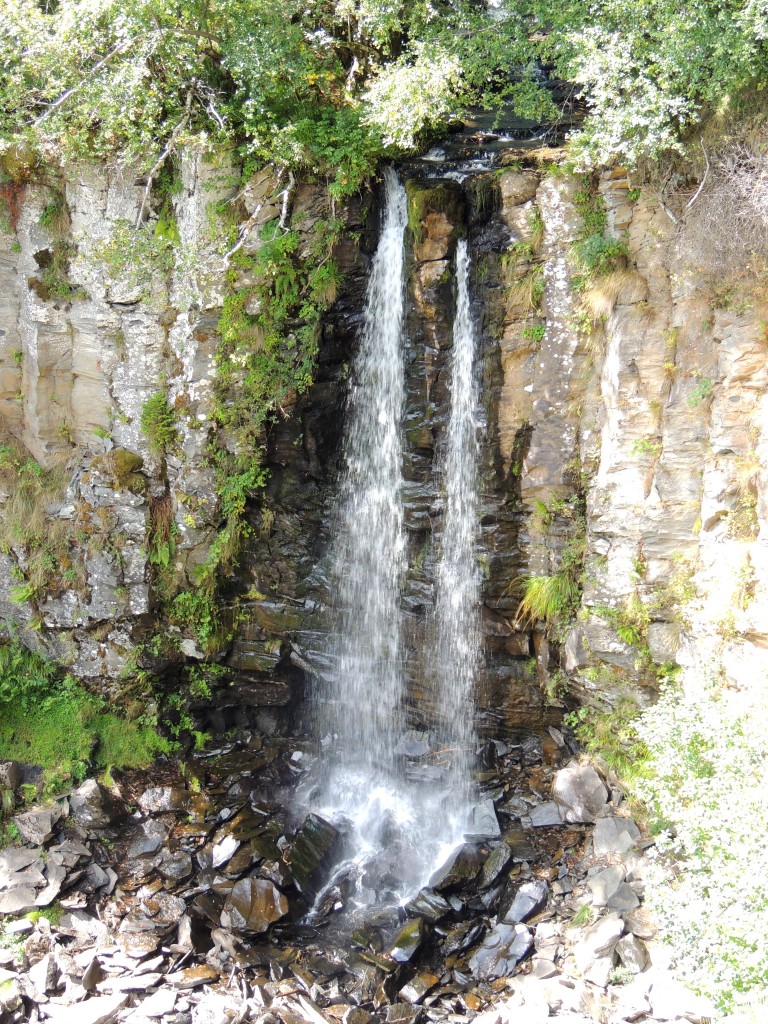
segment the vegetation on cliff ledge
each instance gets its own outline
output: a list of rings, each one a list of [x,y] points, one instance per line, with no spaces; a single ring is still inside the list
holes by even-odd
[[[633,160],[678,146],[682,135],[704,112],[721,106],[768,71],[768,10],[755,0],[693,1],[682,6],[667,0],[604,0],[586,5],[578,0],[424,0],[404,5],[358,0],[187,0],[141,0],[129,5],[111,0],[8,0],[0,14],[0,142],[10,171],[53,157],[128,158],[159,169],[163,157],[191,138],[213,146],[234,145],[254,161],[306,167],[326,173],[337,196],[355,189],[384,153],[411,149],[467,106],[512,100],[518,114],[542,122],[560,116],[545,76],[575,84],[585,116],[578,142],[589,160]]]

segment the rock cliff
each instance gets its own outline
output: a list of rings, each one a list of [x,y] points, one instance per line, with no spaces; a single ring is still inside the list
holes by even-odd
[[[368,254],[375,243],[376,195],[336,211],[319,181],[287,184],[265,170],[244,184],[225,161],[189,153],[180,161],[176,188],[160,199],[126,169],[77,168],[19,188],[0,239],[0,382],[6,522],[0,565],[0,616],[84,678],[120,688],[140,664],[160,672],[211,656],[227,668],[230,704],[290,706],[323,670],[333,623],[324,558],[333,521],[347,370],[362,306]],[[644,698],[676,664],[702,678],[720,674],[737,689],[765,675],[768,610],[768,429],[766,304],[760,288],[719,283],[653,194],[634,188],[621,168],[591,180],[527,159],[456,183],[407,167],[410,223],[409,325],[407,338],[406,505],[410,565],[404,595],[411,651],[422,648],[432,594],[432,532],[441,512],[434,467],[447,407],[446,356],[450,351],[455,239],[470,236],[474,302],[482,337],[481,355],[486,419],[482,475],[485,668],[478,682],[480,727],[493,732],[544,728],[576,700]],[[251,534],[236,573],[219,573],[219,613],[231,626],[219,648],[207,652],[190,624],[167,617],[168,572],[175,590],[194,586],[224,520],[210,446],[237,447],[216,420],[216,408],[229,400],[217,377],[222,307],[228,294],[254,284],[232,253],[254,254],[262,244],[262,226],[275,220],[296,230],[304,254],[331,218],[344,220],[333,251],[345,279],[323,320],[313,384],[307,391],[289,389],[261,433],[268,478],[264,494],[247,508]],[[546,624],[518,611],[525,579],[530,577],[569,578],[579,589],[577,616]],[[612,263],[586,274],[573,254],[593,231],[596,209]],[[161,451],[147,426],[146,403],[162,393],[174,443]],[[410,674],[415,716],[429,716],[429,669],[414,654]],[[47,543],[24,543],[23,516],[44,516]],[[25,479],[42,474],[35,507],[17,508]],[[151,228],[139,246],[133,226],[144,219]]]

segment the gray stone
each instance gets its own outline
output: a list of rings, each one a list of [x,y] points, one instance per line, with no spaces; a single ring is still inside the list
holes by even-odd
[[[533,935],[523,924],[502,924],[495,926],[469,960],[469,967],[474,977],[489,980],[509,975],[519,961],[523,958],[533,945]]]
[[[16,815],[13,820],[23,840],[35,846],[42,846],[52,837],[54,828],[63,815],[62,808],[57,804],[52,804],[45,807],[41,807]]]
[[[38,894],[36,900],[36,905],[39,907],[49,906],[58,896],[61,891],[67,876],[67,869],[62,865],[58,865],[51,861],[46,865],[45,873],[47,884]]]
[[[624,931],[624,923],[618,914],[613,914],[601,919],[583,932],[573,950],[577,968],[585,978],[598,961],[607,959],[609,971],[612,961],[612,954],[617,943]],[[601,975],[604,965],[597,964]],[[604,984],[595,980],[595,984]]]
[[[168,839],[168,829],[159,821],[152,820],[142,823],[127,851],[127,857],[132,858],[147,855],[157,852]]]
[[[597,819],[593,834],[593,848],[596,856],[604,856],[614,854],[620,854],[626,852],[636,845],[637,841],[640,837],[640,830],[632,819],[615,816]]]
[[[430,888],[423,888],[406,906],[406,912],[412,916],[418,916],[432,922],[439,921],[451,912],[451,907],[447,900]]]
[[[93,997],[67,1007],[51,1007],[52,1013],[49,1018],[52,1024],[107,1024],[116,1019],[119,1012],[127,1003],[129,996],[123,992],[113,995]]]
[[[511,906],[502,919],[505,924],[519,923],[524,921],[546,905],[548,894],[548,887],[545,881],[536,880],[524,883],[518,888]]]
[[[553,802],[548,802],[535,806],[530,813],[530,822],[533,827],[544,827],[548,826],[559,825],[563,823],[563,818],[559,805]]]
[[[34,888],[24,886],[9,890],[4,893],[0,894],[0,915],[9,915],[24,914],[35,909],[37,892]]]
[[[603,809],[608,799],[608,790],[593,766],[573,763],[558,771],[554,780],[552,790],[554,800],[563,808],[563,817],[565,821],[576,823],[580,822],[591,823]]]
[[[70,810],[76,822],[85,829],[100,829],[108,827],[116,822],[124,814],[124,810],[117,800],[103,787],[95,780],[91,779],[86,781],[70,795]]]
[[[393,750],[395,754],[401,756],[405,756],[417,758],[425,755],[430,752],[429,734],[421,731],[411,730],[404,734]]]
[[[487,838],[492,839],[501,835],[493,800],[487,799],[472,807],[470,821],[466,833],[467,838]]]
[[[611,866],[588,878],[588,884],[592,894],[594,907],[605,907],[609,900],[624,881],[625,875],[624,869],[619,866]]]
[[[647,948],[643,942],[634,935],[626,935],[620,939],[615,948],[621,962],[624,966],[634,974],[640,974],[648,966],[649,960]]]
[[[152,787],[144,791],[138,801],[139,808],[146,813],[162,813],[180,810],[184,810],[187,806],[189,797],[186,791],[168,786]]]
[[[212,848],[212,866],[216,868],[220,867],[228,862],[233,856],[240,846],[240,841],[231,834],[225,836]]]

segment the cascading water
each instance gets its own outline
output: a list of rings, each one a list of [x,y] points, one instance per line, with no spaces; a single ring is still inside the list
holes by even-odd
[[[454,334],[451,404],[442,469],[446,498],[434,625],[435,649],[426,653],[437,666],[444,724],[434,732],[441,750],[424,772],[401,771],[406,758],[402,743],[407,726],[402,628],[401,587],[405,564],[401,430],[404,410],[404,236],[406,224],[406,194],[393,169],[385,172],[385,209],[381,236],[369,282],[363,327],[354,367],[345,444],[347,470],[343,480],[332,557],[332,575],[339,619],[339,635],[328,690],[329,730],[336,740],[323,759],[324,779],[315,786],[308,803],[322,816],[345,828],[349,858],[341,864],[315,901],[319,908],[341,880],[352,881],[358,903],[401,900],[412,894],[465,836],[469,806],[469,752],[473,738],[473,682],[480,650],[477,617],[479,586],[475,554],[478,433],[478,397],[473,364],[475,342],[468,295],[469,259],[465,242],[460,245],[457,262],[458,300]]]
[[[466,240],[460,239],[456,258],[457,304],[453,333],[450,417],[447,425],[442,467],[442,482],[445,501],[442,528],[441,556],[437,568],[433,663],[435,667],[437,701],[442,719],[441,738],[451,751],[450,784],[457,797],[468,796],[469,772],[469,753],[474,741],[474,684],[481,652],[479,623],[480,585],[476,546],[478,517],[477,508],[479,442],[479,390],[474,366],[475,350],[475,331],[470,309],[469,286],[470,259]]]
[[[338,662],[332,683],[343,756],[347,764],[366,769],[369,774],[393,776],[396,769],[393,750],[402,727],[402,670],[400,612],[400,578],[404,568],[401,423],[404,394],[402,326],[404,310],[404,233],[407,221],[405,190],[390,167],[385,170],[386,203],[383,229],[370,276],[363,329],[355,362],[345,447],[347,461],[333,556],[333,573],[340,616]]]

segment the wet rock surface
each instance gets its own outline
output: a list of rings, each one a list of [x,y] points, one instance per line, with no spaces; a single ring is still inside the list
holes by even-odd
[[[367,900],[344,864],[342,833],[319,815],[289,813],[286,796],[317,759],[306,748],[298,758],[294,742],[270,736],[275,755],[265,766],[253,731],[189,763],[184,778],[148,788],[124,779],[121,791],[99,792],[99,803],[135,812],[120,827],[96,829],[74,794],[55,805],[60,814],[44,843],[0,850],[0,899],[16,909],[4,910],[0,988],[4,1023],[33,1019],[57,1022],[164,1021],[173,1024],[258,1020],[276,1024],[380,1024],[387,1022],[543,1022],[553,1017],[567,1024],[666,1020],[665,990],[683,1016],[702,1009],[665,969],[652,922],[641,904],[645,840],[634,822],[606,797],[590,807],[598,822],[533,825],[536,812],[562,790],[562,772],[585,775],[580,764],[545,764],[535,745],[509,744],[488,770],[478,750],[479,814],[494,816],[499,834],[460,845],[406,905]],[[30,920],[19,915],[42,905],[54,886],[62,914]],[[589,774],[589,793],[603,793]]]

